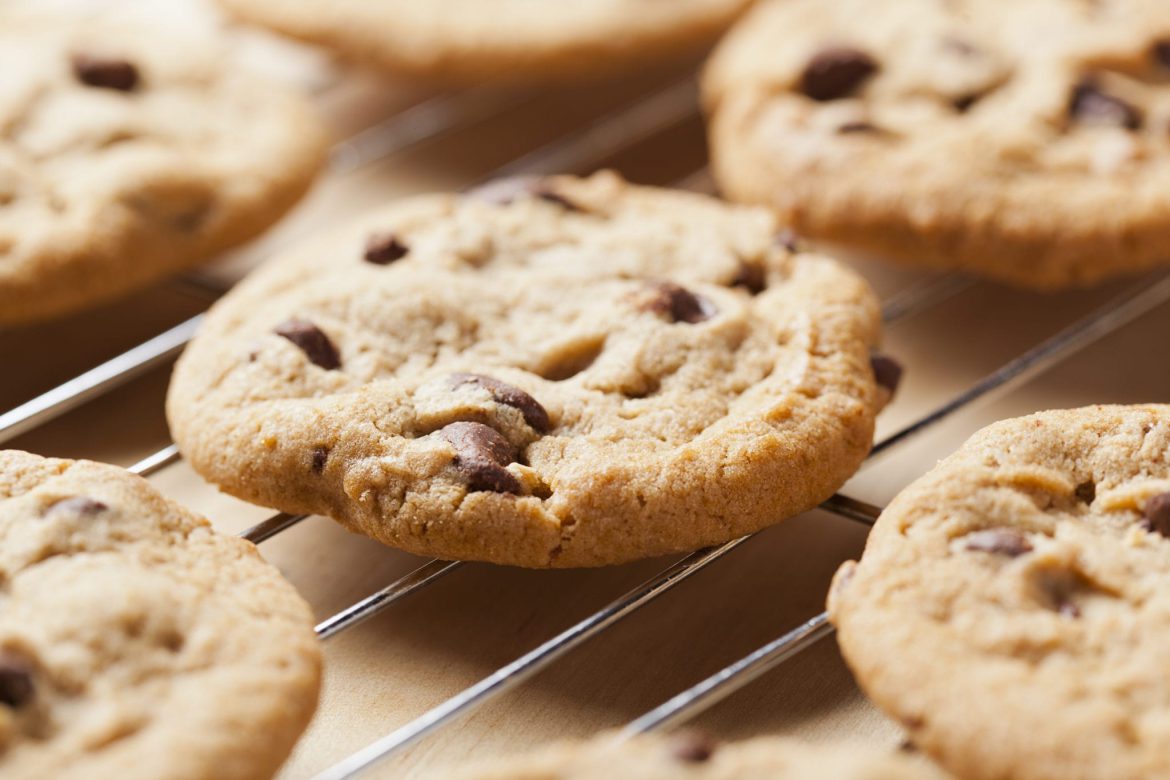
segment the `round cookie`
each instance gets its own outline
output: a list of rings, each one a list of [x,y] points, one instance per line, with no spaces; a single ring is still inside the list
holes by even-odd
[[[742,780],[753,778],[783,780],[944,780],[945,774],[919,758],[846,744],[812,746],[790,739],[762,737],[736,743],[719,744],[697,733],[687,732],[667,736],[644,735],[619,743],[608,733],[581,743],[564,743],[529,754],[448,769],[433,776],[457,780],[610,780],[616,777],[625,780],[673,780],[686,777],[698,780]]]
[[[1162,0],[953,0],[903,0],[877,14],[868,0],[778,0],[757,5],[721,43],[704,76],[704,96],[709,112],[713,172],[723,191],[733,199],[772,206],[802,233],[912,264],[962,269],[1025,287],[1050,288],[1091,284],[1112,275],[1137,272],[1170,260],[1170,5]]]
[[[0,326],[41,320],[105,301],[142,287],[255,236],[281,217],[303,194],[325,159],[324,131],[303,99],[234,70],[218,53],[193,40],[177,40],[157,29],[38,16],[0,16]]]
[[[605,172],[586,179],[508,180],[467,195],[433,195],[405,199],[269,263],[218,302],[175,369],[167,404],[172,433],[192,467],[230,494],[290,512],[328,514],[351,529],[414,553],[536,567],[601,565],[710,545],[752,532],[816,505],[846,481],[869,451],[878,397],[868,355],[880,329],[876,302],[866,282],[830,258],[792,250],[770,214],[697,195],[633,186]]]
[[[0,775],[9,780],[113,778],[163,780],[250,780],[274,775],[316,708],[320,673],[320,654],[307,605],[248,542],[214,532],[205,521],[159,495],[147,482],[116,467],[90,462],[47,459],[14,450],[0,452]]]
[[[990,425],[898,496],[878,519],[859,564],[846,563],[836,575],[828,603],[843,653],[865,691],[886,711],[905,725],[914,743],[962,778],[1044,778],[1170,778],[1170,683],[1161,669],[1170,623],[1170,405],[1093,407],[1041,413]]]
[[[405,74],[446,81],[479,82],[485,79],[523,81],[592,76],[632,71],[641,66],[684,55],[709,44],[750,4],[751,0],[592,0],[582,3],[548,3],[535,0],[383,0],[373,3],[362,0],[342,0],[287,3],[280,0],[219,0],[225,8],[243,19],[309,41],[327,46],[344,56]]]

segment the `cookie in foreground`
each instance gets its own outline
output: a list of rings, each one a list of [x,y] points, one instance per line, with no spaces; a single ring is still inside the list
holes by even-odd
[[[240,18],[328,48],[342,56],[414,77],[453,82],[565,80],[633,72],[664,60],[675,60],[712,43],[749,4],[751,0],[669,0],[663,3],[640,0],[608,0],[604,2],[534,3],[529,0],[382,0],[374,4],[363,0],[304,0],[292,4],[278,0],[220,0],[220,4]]]
[[[918,757],[849,744],[809,745],[793,739],[766,737],[721,744],[695,731],[668,735],[643,735],[618,743],[614,734],[603,734],[581,743],[567,742],[527,754],[455,767],[433,775],[454,780],[610,780],[615,777],[631,780],[666,780],[679,777],[706,780],[745,780],[752,777],[781,780],[945,780],[942,772]]]
[[[161,496],[143,479],[106,464],[43,458],[17,451],[0,451],[0,774],[10,780],[108,778],[251,780],[273,776],[311,717],[317,701],[321,660],[308,606],[272,566],[262,560],[251,543],[214,532],[206,522]]]
[[[699,548],[748,534],[819,504],[852,474],[869,451],[879,396],[869,358],[880,328],[877,303],[867,284],[837,261],[797,247],[767,211],[726,205],[706,196],[631,185],[608,172],[585,179],[508,180],[466,195],[429,195],[399,201],[272,260],[217,303],[175,370],[168,398],[168,418],[183,455],[197,471],[232,495],[289,512],[327,514],[353,530],[414,553],[534,567],[592,566]]]
[[[324,160],[325,140],[322,128],[304,100],[282,88],[249,77],[207,42],[155,28],[38,14],[0,19],[0,326],[43,320],[101,303],[141,288],[256,236],[280,218],[305,192]]]
[[[724,38],[705,73],[713,172],[723,191],[734,200],[771,205],[800,232],[908,264],[961,269],[1032,289],[1078,286],[1168,263],[1170,235],[1170,4],[1156,0],[1113,0],[1093,4],[1066,0],[961,1],[905,0],[876,9],[866,0],[778,0],[759,4]]]
[[[1170,685],[1159,663],[1170,635],[1170,538],[1170,405],[1092,407],[1042,413],[996,423],[977,433],[927,475],[905,488],[879,517],[859,564],[847,563],[836,573],[829,607],[844,655],[865,693],[907,729],[914,743],[961,777],[1036,780],[1107,777],[1116,780],[1170,777]]]

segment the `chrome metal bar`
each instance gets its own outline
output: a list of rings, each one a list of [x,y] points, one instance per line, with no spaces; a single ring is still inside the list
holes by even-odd
[[[256,544],[260,543],[307,519],[308,515],[301,514],[295,515],[281,512],[273,515],[240,533],[240,537]]]
[[[985,377],[951,400],[875,445],[870,457],[884,452],[930,427],[939,421],[995,390],[1000,390],[1034,376],[1170,299],[1170,274],[1158,274],[1153,281],[1147,279],[1081,318]]]
[[[711,706],[834,631],[826,613],[822,613],[770,643],[765,645],[681,693],[630,723],[619,733],[618,738],[623,739],[653,730],[672,726]]]
[[[436,559],[428,562],[414,571],[327,619],[316,626],[316,632],[321,639],[327,639],[346,629],[350,628],[369,619],[394,602],[434,582],[466,564],[459,561],[441,561]]]
[[[0,443],[5,442],[127,382],[176,355],[190,339],[202,320],[202,315],[198,315],[95,367],[0,416]]]
[[[128,468],[129,472],[145,477],[153,474],[181,459],[177,446],[172,444],[149,456]]]
[[[588,617],[411,722],[360,750],[317,776],[317,780],[339,780],[352,777],[495,696],[516,686],[547,665],[704,568],[709,561],[720,557],[745,541],[745,536],[718,547],[701,550],[688,556]]]
[[[822,503],[819,508],[871,527],[876,521],[882,510],[880,507],[837,493]]]
[[[884,301],[882,307],[882,318],[885,323],[889,324],[917,313],[936,304],[953,297],[974,284],[973,279],[950,272],[944,272],[930,275],[916,281]]]

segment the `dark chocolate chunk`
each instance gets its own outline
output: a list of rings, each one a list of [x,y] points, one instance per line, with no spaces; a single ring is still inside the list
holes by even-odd
[[[517,176],[494,180],[468,191],[468,195],[496,205],[508,205],[522,198],[533,197],[555,204],[569,211],[581,212],[585,210],[565,196],[552,189],[541,176]]]
[[[964,549],[998,554],[1014,557],[1030,552],[1033,548],[1031,544],[1023,534],[1013,529],[1005,528],[995,528],[973,532],[964,537]]]
[[[678,760],[687,763],[703,763],[709,760],[717,750],[717,743],[709,736],[702,732],[693,730],[687,730],[677,734],[672,738],[671,753]]]
[[[892,395],[897,391],[904,371],[900,363],[888,356],[881,354],[872,354],[870,358],[871,367],[877,384],[888,391]]]
[[[522,492],[522,487],[518,479],[503,467],[516,460],[516,454],[512,446],[499,432],[482,423],[461,421],[449,424],[440,429],[439,434],[455,448],[455,466],[472,491],[485,491],[518,494]]]
[[[376,265],[388,265],[406,256],[409,252],[409,247],[400,241],[394,233],[377,233],[369,236],[364,249],[363,260]]]
[[[1170,39],[1165,39],[1155,42],[1152,48],[1151,54],[1155,62],[1164,69],[1170,70]]]
[[[644,305],[647,310],[668,316],[672,322],[683,322],[693,324],[709,319],[715,315],[714,306],[704,298],[691,292],[673,282],[659,282],[651,284],[654,294]]]
[[[56,501],[47,508],[45,514],[71,514],[83,516],[94,516],[107,510],[108,506],[102,502],[87,496],[76,496]]]
[[[313,449],[311,457],[311,471],[316,474],[321,474],[323,471],[329,456],[329,449],[323,446],[318,446]]]
[[[74,75],[82,83],[88,86],[110,89],[127,92],[134,90],[139,82],[139,74],[135,65],[127,60],[90,54],[79,53],[72,57],[72,66]]]
[[[1095,500],[1096,494],[1096,484],[1091,480],[1080,483],[1076,487],[1074,493],[1077,499],[1081,502],[1086,504],[1090,504]]]
[[[741,260],[736,273],[731,282],[731,286],[744,288],[753,295],[757,295],[766,289],[766,274],[764,266],[760,263]]]
[[[310,322],[297,318],[293,318],[274,328],[276,334],[287,339],[300,348],[312,363],[326,370],[338,369],[341,364],[337,348],[325,333]]]
[[[801,78],[800,89],[803,94],[817,101],[827,101],[846,97],[850,95],[878,70],[877,62],[868,54],[857,49],[842,47],[825,48],[813,57],[806,66]]]
[[[1143,519],[1141,523],[1142,527],[1149,531],[1158,533],[1165,537],[1170,537],[1170,493],[1162,493],[1149,498],[1143,507]]]
[[[1120,126],[1132,130],[1140,129],[1143,121],[1142,113],[1138,108],[1120,98],[1105,92],[1091,79],[1086,79],[1075,86],[1070,96],[1068,114],[1078,121],[1087,124]]]
[[[488,376],[468,373],[457,373],[450,376],[451,387],[456,388],[465,384],[474,384],[487,390],[496,402],[510,406],[520,411],[528,425],[538,432],[545,433],[551,429],[551,423],[545,408],[530,395],[519,388]]]
[[[26,663],[8,654],[0,654],[0,704],[13,708],[20,708],[31,700],[35,692],[31,671]]]

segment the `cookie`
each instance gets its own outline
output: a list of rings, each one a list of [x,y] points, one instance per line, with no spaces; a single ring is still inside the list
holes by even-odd
[[[744,780],[749,777],[781,780],[944,780],[945,774],[920,759],[899,753],[884,752],[847,744],[812,746],[790,739],[762,737],[736,743],[719,744],[693,731],[666,736],[643,735],[618,744],[611,733],[580,743],[564,743],[529,754],[448,769],[434,777],[455,780],[629,780],[673,780],[680,777],[700,780]]]
[[[816,505],[850,477],[869,450],[878,395],[868,355],[880,330],[876,300],[864,281],[829,257],[792,250],[771,214],[692,194],[633,186],[606,172],[587,179],[508,180],[470,194],[422,196],[399,201],[269,263],[218,302],[175,369],[167,402],[172,433],[191,466],[223,490],[253,502],[295,513],[323,513],[359,532],[414,553],[536,567],[591,566],[698,548],[750,533]]]
[[[720,45],[703,79],[715,178],[729,198],[773,207],[801,232],[909,264],[967,271],[1032,289],[1078,286],[1168,262],[1170,238],[1170,5],[1160,0],[1011,0],[905,0],[876,12],[868,0],[775,0],[754,7]]]
[[[517,81],[588,77],[630,71],[661,60],[677,58],[713,42],[752,0],[593,0],[587,3],[534,4],[531,0],[382,0],[376,3],[353,0],[286,3],[279,0],[220,0],[220,4],[240,18],[330,48],[343,56],[411,76],[456,82]]]
[[[23,16],[0,17],[0,326],[45,319],[105,301],[147,285],[257,235],[284,214],[306,190],[325,157],[323,130],[303,99],[239,72],[216,50],[150,28]]]
[[[208,523],[158,494],[147,482],[116,467],[91,462],[47,459],[16,451],[0,451],[0,775],[9,780],[116,778],[248,780],[273,776],[315,710],[320,674],[320,656],[307,605],[247,541],[213,532]]]
[[[1170,406],[1099,406],[1041,413],[990,425],[898,496],[879,518],[859,564],[845,564],[835,577],[829,605],[844,655],[866,693],[908,729],[913,742],[959,776],[978,779],[1170,778],[1170,685],[1160,666],[1170,633]]]

